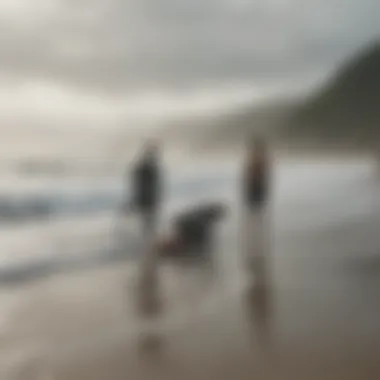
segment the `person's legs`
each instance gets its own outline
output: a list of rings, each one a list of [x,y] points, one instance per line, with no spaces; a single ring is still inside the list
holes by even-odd
[[[253,243],[252,234],[253,226],[252,228],[253,219],[252,210],[248,205],[244,205],[242,223],[242,244],[243,254],[244,266],[249,268],[251,265],[252,259]]]
[[[264,250],[265,250],[265,246],[264,242],[266,233],[264,220],[265,212],[265,204],[257,202],[246,205],[244,210],[243,227],[243,247],[245,259],[245,263],[248,268],[252,270],[260,270],[262,260],[265,255]]]
[[[143,210],[142,211],[142,230],[144,237],[149,239],[153,238],[156,234],[157,224],[157,210],[153,208],[147,208]]]
[[[146,314],[151,314],[158,310],[159,306],[158,281],[158,274],[159,254],[156,243],[156,213],[152,210],[144,210],[141,214],[142,224],[142,246],[141,259],[140,282],[140,300],[141,310]]]

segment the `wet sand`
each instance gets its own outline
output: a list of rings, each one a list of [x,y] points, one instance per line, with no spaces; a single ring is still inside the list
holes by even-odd
[[[365,258],[346,251],[341,254],[336,247],[339,231],[336,235],[311,237],[287,244],[276,240],[281,249],[271,255],[272,275],[261,286],[255,287],[254,278],[240,287],[233,285],[234,278],[224,279],[223,285],[213,282],[213,274],[207,271],[195,273],[196,268],[184,268],[181,276],[175,270],[168,268],[161,275],[161,290],[164,294],[162,315],[157,315],[157,321],[150,324],[140,317],[134,304],[136,269],[130,264],[121,264],[57,276],[31,285],[5,290],[1,294],[2,309],[1,332],[1,370],[3,379],[123,379],[127,378],[200,379],[260,378],[357,379],[376,379],[380,374],[378,356],[380,348],[380,258],[377,250]],[[341,227],[348,239],[368,241],[369,225]],[[379,243],[373,236],[371,241]]]
[[[213,266],[186,265],[181,267],[165,264],[160,267],[160,291],[161,311],[151,321],[141,317],[137,309],[136,290],[139,266],[130,261],[121,261],[61,273],[26,284],[2,287],[0,291],[1,312],[0,327],[0,379],[102,380],[115,379],[253,379],[377,379],[380,375],[378,360],[380,349],[380,224],[379,199],[372,197],[358,211],[353,204],[352,213],[343,214],[341,222],[313,224],[302,213],[302,200],[298,199],[297,215],[285,215],[276,219],[276,204],[272,213],[271,238],[263,257],[269,272],[257,282],[258,266],[252,272],[242,269],[244,261],[238,241],[238,212],[223,227],[215,250],[216,258]],[[279,228],[281,217],[294,228]],[[331,191],[331,206],[336,202]]]

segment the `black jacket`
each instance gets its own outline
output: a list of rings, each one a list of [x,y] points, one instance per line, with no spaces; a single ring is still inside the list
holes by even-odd
[[[157,163],[152,160],[142,160],[134,169],[132,177],[132,200],[133,206],[139,210],[151,210],[156,208],[160,200],[161,190],[161,184],[160,171]]]
[[[265,161],[258,161],[246,166],[245,171],[243,177],[243,198],[246,203],[251,204],[258,204],[266,201],[268,194],[269,186],[269,172],[268,163]]]

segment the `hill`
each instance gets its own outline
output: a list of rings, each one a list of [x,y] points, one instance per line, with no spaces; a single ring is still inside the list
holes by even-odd
[[[301,104],[291,119],[288,131],[291,137],[323,138],[335,140],[349,140],[367,142],[380,136],[380,43],[378,42],[363,51],[353,59],[342,66],[328,84]]]
[[[280,145],[301,145],[312,147],[357,147],[366,149],[375,147],[377,151],[380,143],[380,41],[368,47],[343,64],[327,83],[323,85],[320,89],[303,99],[281,99],[267,101],[253,106],[249,104],[233,111],[227,111],[210,117],[191,117],[187,120],[176,120],[162,132],[173,141],[185,141],[193,148],[197,146],[206,148],[215,147],[230,147],[234,145],[240,145],[252,134],[266,135]]]

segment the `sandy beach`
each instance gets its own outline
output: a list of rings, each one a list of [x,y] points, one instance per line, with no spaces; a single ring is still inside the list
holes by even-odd
[[[55,232],[48,234],[45,226],[35,227],[35,232],[8,232],[7,248],[9,252],[17,246],[20,253],[40,247],[43,260],[52,256],[52,247],[63,249],[66,262],[37,272],[26,281],[11,281],[3,274],[0,291],[1,308],[0,331],[0,378],[5,380],[42,379],[72,380],[145,379],[306,379],[377,379],[380,374],[378,359],[380,348],[380,235],[380,198],[372,164],[365,161],[344,163],[299,162],[285,172],[278,170],[274,198],[270,210],[270,242],[263,253],[269,273],[264,282],[257,283],[257,273],[246,271],[239,241],[239,210],[234,186],[222,192],[231,204],[231,215],[220,231],[212,266],[163,264],[159,267],[159,284],[161,311],[149,321],[139,315],[136,305],[136,281],[140,268],[133,255],[115,255],[95,262],[84,255],[81,261],[75,255],[76,248],[86,244],[86,252],[106,251],[113,238],[112,220],[106,217],[69,223],[63,228],[48,226]],[[126,234],[138,240],[138,232],[126,222]],[[50,236],[50,243],[35,237]],[[75,232],[82,238],[73,244]],[[31,245],[29,234],[34,236],[35,246]],[[71,247],[63,247],[66,241],[71,241]]]

